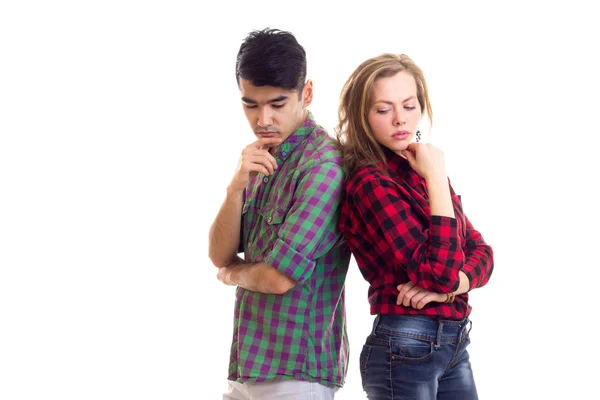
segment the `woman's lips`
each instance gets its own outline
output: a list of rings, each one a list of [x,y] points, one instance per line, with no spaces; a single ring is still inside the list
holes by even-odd
[[[392,135],[392,138],[396,140],[403,140],[407,138],[411,134],[407,131],[398,131]]]

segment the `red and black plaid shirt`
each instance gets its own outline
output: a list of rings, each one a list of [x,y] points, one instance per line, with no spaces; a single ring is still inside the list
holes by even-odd
[[[387,150],[389,177],[376,168],[370,167],[359,170],[346,182],[339,223],[363,276],[370,284],[368,294],[372,314],[392,314],[425,315],[440,319],[461,320],[470,314],[471,308],[468,303],[468,294],[458,295],[451,304],[431,302],[420,310],[396,304],[398,292],[397,285],[411,281],[419,287],[438,293],[448,293],[457,290],[459,285],[459,271],[463,271],[470,279],[470,289],[486,285],[493,270],[493,252],[480,233],[473,228],[463,211],[460,197],[450,188],[456,218],[430,215],[429,201],[425,181],[413,170],[405,159]]]

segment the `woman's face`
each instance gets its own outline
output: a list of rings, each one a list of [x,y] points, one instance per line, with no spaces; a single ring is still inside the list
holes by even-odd
[[[407,148],[414,138],[418,125],[421,119],[421,108],[417,98],[417,86],[414,78],[410,73],[403,71],[391,77],[379,78],[375,83],[372,90],[372,102],[368,111],[368,122],[375,139],[379,144],[388,148],[398,154]]]

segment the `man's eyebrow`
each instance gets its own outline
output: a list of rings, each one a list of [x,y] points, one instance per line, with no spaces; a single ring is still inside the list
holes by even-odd
[[[272,103],[276,103],[281,102],[288,99],[289,97],[285,95],[282,95],[275,98],[271,99],[270,98],[267,102],[268,104]],[[257,101],[244,96],[244,97],[241,98],[242,101],[249,104],[258,104],[258,102]]]
[[[242,97],[241,100],[246,103],[255,104],[259,104],[256,101],[246,97]]]
[[[272,103],[281,102],[288,99],[288,96],[284,95],[282,95],[272,99],[268,100],[267,104],[268,103]]]

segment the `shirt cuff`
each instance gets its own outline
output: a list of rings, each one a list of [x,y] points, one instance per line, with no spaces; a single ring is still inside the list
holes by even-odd
[[[469,291],[474,289],[478,287],[479,283],[478,275],[477,271],[475,271],[478,267],[465,263],[463,267],[462,272],[468,277],[469,281]]]
[[[274,247],[268,255],[265,260],[266,263],[281,272],[286,274],[297,282],[302,283],[311,273],[315,266],[315,262],[309,259],[297,251],[282,240],[278,239]]]

